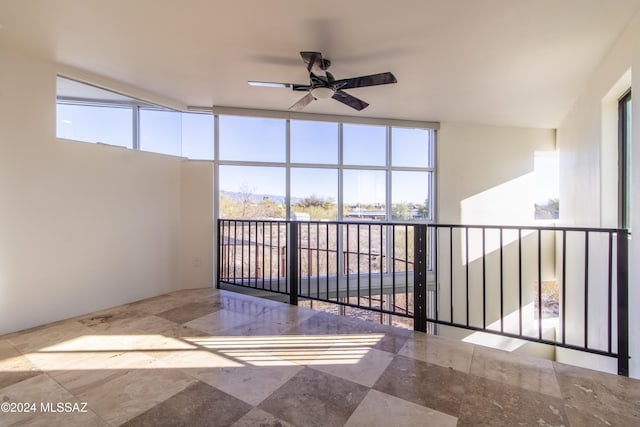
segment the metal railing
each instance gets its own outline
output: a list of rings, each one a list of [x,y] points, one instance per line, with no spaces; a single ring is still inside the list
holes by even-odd
[[[617,358],[619,375],[628,375],[628,231],[623,229],[517,226],[498,226],[338,221],[292,221],[221,219],[218,223],[218,282],[289,295],[290,304],[297,304],[301,298],[413,319],[414,330],[436,332],[437,327],[454,327],[494,334]]]
[[[413,317],[413,225],[409,224],[345,222],[293,222],[262,220],[220,220],[218,226],[218,282],[287,294],[294,288],[300,297],[409,318]]]

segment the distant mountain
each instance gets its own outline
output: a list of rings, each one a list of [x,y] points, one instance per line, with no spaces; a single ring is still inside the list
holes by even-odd
[[[285,197],[281,195],[265,194],[249,194],[241,192],[227,191],[221,191],[221,195],[228,198],[232,200],[241,202],[247,198],[254,203],[258,203],[266,198],[277,203],[281,204],[285,204]],[[303,198],[291,197],[292,205],[300,202]]]

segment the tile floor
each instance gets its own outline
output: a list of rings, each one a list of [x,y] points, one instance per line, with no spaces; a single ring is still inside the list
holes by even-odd
[[[546,360],[528,358],[447,339],[310,310],[215,289],[176,292],[14,334],[0,336],[0,425],[129,426],[391,426],[521,426],[640,426],[640,381],[568,366]]]

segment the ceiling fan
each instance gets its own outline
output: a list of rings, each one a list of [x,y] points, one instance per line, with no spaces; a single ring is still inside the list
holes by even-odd
[[[330,97],[356,110],[360,111],[367,107],[368,103],[347,93],[343,90],[363,87],[397,83],[395,76],[389,72],[336,80],[332,74],[326,70],[332,65],[330,60],[323,58],[321,52],[300,52],[302,59],[306,65],[310,80],[309,84],[300,84],[253,81],[249,81],[248,84],[254,86],[290,88],[295,91],[308,92],[305,96],[289,108],[289,110],[300,111],[312,101]]]

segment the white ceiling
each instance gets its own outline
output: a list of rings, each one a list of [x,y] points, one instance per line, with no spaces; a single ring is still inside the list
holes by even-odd
[[[225,106],[285,110],[302,96],[287,89],[247,86],[247,80],[307,83],[308,76],[297,52],[305,50],[320,51],[333,62],[331,70],[337,79],[388,71],[395,73],[398,84],[349,90],[372,105],[359,113],[331,99],[313,102],[305,112],[414,120],[451,121],[551,128],[556,127],[572,105],[593,72],[640,5],[640,0],[323,0],[241,0],[227,1],[187,0],[1,0],[0,5],[0,46],[21,50],[132,85],[190,106]]]

